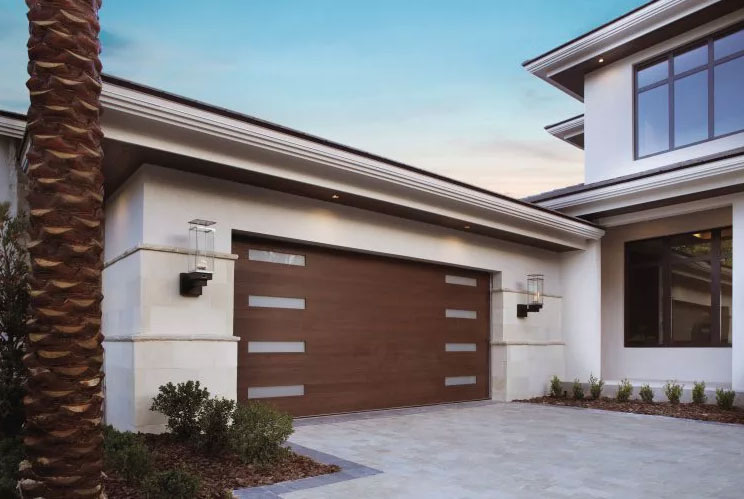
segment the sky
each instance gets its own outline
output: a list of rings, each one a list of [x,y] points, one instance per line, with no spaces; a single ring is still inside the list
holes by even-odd
[[[527,72],[520,64],[648,1],[639,0],[104,0],[100,13],[103,67],[107,73],[268,120],[505,194],[520,197],[583,181],[583,151],[550,136],[543,127],[583,112],[581,103]],[[27,111],[27,24],[25,3],[18,0],[0,0],[0,109],[22,112]]]

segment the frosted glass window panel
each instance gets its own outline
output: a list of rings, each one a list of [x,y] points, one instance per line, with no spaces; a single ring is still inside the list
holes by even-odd
[[[669,74],[669,64],[667,59],[645,68],[637,72],[637,87],[641,88],[668,78]]]
[[[304,396],[304,385],[290,385],[286,386],[276,386],[254,387],[248,387],[248,398],[251,399],[274,398],[281,397]]]
[[[708,63],[708,44],[701,46],[677,55],[674,58],[674,74],[678,75],[690,70],[704,66]]]
[[[476,384],[476,376],[458,376],[454,377],[445,377],[445,386],[455,386]]]
[[[445,343],[445,352],[475,352],[477,348],[476,343]]]
[[[714,134],[718,136],[742,130],[744,129],[744,56],[715,66],[714,85]]]
[[[305,353],[305,341],[248,341],[248,353]]]
[[[262,308],[298,309],[305,309],[305,298],[292,298],[280,297],[262,296],[250,295],[248,298],[248,303],[249,307]]]
[[[445,275],[445,282],[449,284],[461,285],[466,286],[477,287],[477,279],[468,277],[452,275]]]
[[[472,310],[450,309],[445,309],[445,317],[448,318],[471,319],[477,319],[477,312]]]
[[[306,263],[304,255],[285,253],[266,250],[254,249],[249,249],[248,256],[249,260],[256,261],[289,265],[300,266],[305,266]]]
[[[665,84],[658,87],[642,92],[638,95],[637,126],[638,156],[644,156],[655,153],[668,150],[670,145],[669,140],[669,86]]]
[[[676,81],[674,87],[674,146],[678,147],[708,139],[708,71],[704,70],[687,76]]]
[[[717,60],[744,50],[744,29],[718,39],[714,41],[714,58]]]

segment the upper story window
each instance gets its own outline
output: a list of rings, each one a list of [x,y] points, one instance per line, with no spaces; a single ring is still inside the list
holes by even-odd
[[[640,158],[717,138],[744,130],[744,29],[740,26],[735,29],[716,34],[637,66],[635,72],[635,158]]]

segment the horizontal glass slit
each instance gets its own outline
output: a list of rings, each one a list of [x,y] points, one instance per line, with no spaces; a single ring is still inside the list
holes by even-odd
[[[256,261],[289,265],[300,266],[305,266],[305,256],[296,254],[285,253],[266,250],[253,249],[249,249],[248,256],[248,260]]]

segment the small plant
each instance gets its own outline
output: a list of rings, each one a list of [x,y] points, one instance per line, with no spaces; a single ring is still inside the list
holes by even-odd
[[[235,406],[235,401],[222,398],[210,398],[205,402],[203,410],[199,418],[199,424],[202,434],[202,445],[205,450],[210,453],[219,453],[224,451],[229,448],[230,436],[230,426]]]
[[[705,382],[694,382],[692,393],[692,403],[702,405],[707,401],[707,397],[705,394]]]
[[[0,497],[10,499],[19,497],[17,493],[17,483],[19,479],[18,475],[19,465],[24,456],[24,450],[22,441],[20,437],[10,437],[6,438],[0,437]]]
[[[160,412],[167,416],[167,426],[179,440],[187,440],[200,435],[199,421],[206,401],[210,398],[207,388],[201,389],[199,381],[188,381],[177,385],[170,382],[159,387],[159,393],[153,400],[151,410]]]
[[[639,395],[644,403],[652,403],[654,398],[654,392],[648,384],[643,384],[639,391]]]
[[[616,397],[617,401],[622,402],[626,402],[630,399],[633,390],[633,386],[627,378],[620,381],[618,388]]]
[[[235,409],[230,434],[230,438],[233,450],[246,462],[263,465],[276,461],[288,452],[283,445],[293,432],[292,417],[288,414],[277,410],[267,405],[256,402],[251,402],[245,405],[240,405]]]
[[[664,386],[664,392],[668,400],[672,404],[679,404],[683,389],[683,385],[679,385],[675,380],[669,380]]]
[[[103,430],[104,440],[103,444],[104,450],[104,459],[107,465],[114,469],[123,476],[129,484],[140,484],[151,471],[151,458],[149,450],[139,436],[130,432],[121,432],[110,426],[105,426]]]
[[[583,386],[578,378],[576,378],[573,383],[572,390],[574,399],[579,400],[583,400],[584,398],[584,390]]]
[[[716,388],[716,402],[718,407],[722,409],[729,410],[733,408],[736,392],[731,389]]]
[[[593,374],[590,374],[589,381],[590,395],[593,400],[597,400],[600,398],[602,390],[604,385],[604,381],[593,376]]]
[[[550,381],[550,396],[554,398],[559,398],[563,396],[563,391],[561,382],[558,376],[554,375]]]
[[[165,471],[152,474],[144,483],[144,487],[147,497],[151,499],[191,499],[197,496],[200,489],[200,481],[198,477],[182,469],[172,469]]]

